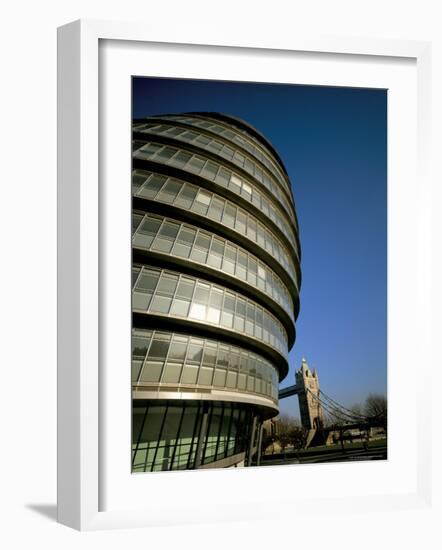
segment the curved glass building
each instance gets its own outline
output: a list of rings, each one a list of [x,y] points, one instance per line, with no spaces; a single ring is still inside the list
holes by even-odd
[[[242,120],[224,114],[199,112],[151,117],[133,122],[133,241],[133,296],[132,371],[133,415],[132,468],[134,472],[235,466],[255,464],[259,453],[263,421],[278,414],[278,385],[288,372],[288,352],[295,340],[295,322],[299,309],[299,291],[301,279],[298,227],[290,181],[280,158],[270,143],[254,128]]]

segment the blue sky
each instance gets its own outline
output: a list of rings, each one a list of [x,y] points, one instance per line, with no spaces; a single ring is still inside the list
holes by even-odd
[[[386,368],[387,202],[387,122],[387,92],[383,90],[294,85],[169,79],[135,78],[133,82],[133,113],[135,117],[150,115],[191,111],[217,111],[240,117],[253,125],[269,139],[282,157],[292,183],[299,222],[302,251],[302,271],[301,308],[297,323],[297,340],[289,355],[290,370],[281,387],[293,384],[295,368],[299,368],[302,356],[318,370],[321,388],[330,396],[345,405],[362,402],[369,393],[386,393]],[[281,412],[298,416],[297,398],[281,400]]]

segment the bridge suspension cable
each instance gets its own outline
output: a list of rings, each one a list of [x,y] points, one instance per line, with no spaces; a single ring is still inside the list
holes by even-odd
[[[345,407],[330,397],[321,390],[319,390],[319,394],[321,395],[334,406],[338,410],[343,414],[347,413],[346,415],[351,418],[353,419],[360,420],[367,420],[368,417],[364,415],[355,412]]]
[[[360,422],[366,422],[369,418],[364,416],[355,414],[349,414],[349,410],[342,406],[338,403],[330,398],[326,400],[321,399],[319,396],[314,394],[308,387],[307,391],[311,394],[313,399],[319,403],[326,412],[336,419],[342,421],[343,420],[347,421]],[[326,398],[325,394],[319,390],[319,393],[323,395]],[[334,405],[335,402],[338,405]]]

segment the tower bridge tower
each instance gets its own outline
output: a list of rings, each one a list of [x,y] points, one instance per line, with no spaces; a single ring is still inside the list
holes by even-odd
[[[295,374],[296,385],[302,426],[309,430],[322,428],[324,424],[324,418],[323,411],[319,399],[319,379],[316,370],[311,371],[304,357],[301,363],[301,368]]]

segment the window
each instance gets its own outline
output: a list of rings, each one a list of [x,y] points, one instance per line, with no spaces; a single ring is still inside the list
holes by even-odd
[[[208,264],[216,268],[221,268],[221,266],[224,250],[225,242],[218,238],[214,237],[212,240],[210,252],[208,260]]]
[[[218,198],[214,196],[212,199],[208,213],[208,216],[213,219],[217,221],[221,220],[223,210],[225,205],[225,201]]]
[[[147,143],[137,152],[142,154],[141,155],[148,158],[154,156],[158,151],[162,149],[162,145],[157,144],[153,143]]]
[[[207,318],[208,321],[214,323],[219,324],[222,302],[223,297],[223,293],[220,289],[212,288],[210,296]]]
[[[164,361],[167,355],[169,347],[170,340],[170,336],[166,335],[159,335],[161,334],[155,336],[150,347],[148,358],[150,360]]]
[[[224,299],[224,305],[221,317],[221,324],[228,328],[232,328],[233,324],[233,316],[235,309],[235,299],[236,299],[235,295],[226,292]]]
[[[247,268],[248,258],[246,253],[241,250],[238,250],[238,256],[236,268],[236,276],[244,280],[246,280],[247,274]]]
[[[196,289],[195,288],[194,298],[193,298],[195,302],[207,305],[209,300],[209,298],[210,286],[201,282],[197,282]]]
[[[219,167],[220,166],[210,161],[208,161],[205,166],[201,174],[201,176],[206,177],[206,178],[211,180],[212,181],[214,180]]]
[[[171,344],[168,357],[168,361],[175,362],[183,362],[185,358],[186,354],[188,339],[187,337],[181,337],[175,335]]]
[[[191,343],[188,348],[187,356],[186,361],[193,364],[200,365],[202,359],[203,353],[203,347],[204,341],[202,340],[192,338]]]
[[[252,188],[248,183],[244,182],[243,181],[242,190],[243,194],[250,200],[250,198],[252,194]]]
[[[234,150],[231,148],[225,145],[223,148],[222,153],[222,155],[226,158],[230,160],[232,159],[234,154]]]
[[[251,285],[256,286],[257,282],[257,261],[249,256],[248,267],[248,280]]]
[[[231,173],[227,170],[221,167],[216,177],[216,182],[221,185],[225,187],[227,187],[228,184],[231,176]]]
[[[132,194],[136,194],[138,190],[143,184],[146,181],[147,177],[151,174],[148,172],[139,172],[135,171],[134,173],[133,171],[132,184]]]
[[[174,127],[170,127],[166,132],[167,135],[177,136],[183,133],[184,131],[183,129]]]
[[[206,314],[206,306],[201,304],[193,303],[192,303],[190,308],[189,317],[198,320],[205,320]]]
[[[150,246],[161,224],[161,219],[154,218],[150,217],[145,217],[143,221],[140,226],[139,226],[133,239],[133,245],[148,249]]]
[[[192,209],[194,211],[201,214],[206,214],[208,209],[212,195],[209,193],[200,189],[197,195],[194,203]]]
[[[246,228],[247,218],[246,214],[242,211],[238,210],[235,228],[236,228],[236,230],[245,235],[246,233]]]
[[[208,147],[208,148],[212,150],[216,153],[219,154],[220,152],[223,148],[223,144],[217,141],[213,140]]]
[[[251,240],[256,241],[256,237],[257,225],[256,221],[252,219],[249,216],[248,221],[247,230],[247,234]]]
[[[154,198],[167,180],[168,177],[154,174],[144,184],[137,194],[140,196],[147,198]]]
[[[179,224],[168,222],[164,222],[153,244],[152,249],[167,253],[171,251],[173,244],[180,227]]]
[[[176,296],[190,300],[192,298],[194,286],[195,286],[195,282],[194,280],[182,277],[178,285]]]
[[[177,196],[181,188],[180,183],[176,180],[169,179],[163,187],[158,195],[157,199],[162,202],[169,203],[167,204],[172,204]]]
[[[241,190],[242,182],[236,175],[232,174],[230,181],[230,186],[234,191],[235,192],[239,194]]]
[[[255,308],[252,304],[248,303],[247,306],[246,328],[246,333],[252,336],[254,335],[254,326],[255,312]]]
[[[236,388],[237,384],[237,378],[239,369],[240,357],[239,352],[232,350],[230,354],[229,361],[229,368],[226,383],[227,387],[232,388]]]
[[[222,220],[224,224],[232,228],[234,227],[235,222],[235,218],[237,209],[232,204],[228,203],[227,202],[223,215],[223,220]]]
[[[205,263],[207,258],[208,251],[210,246],[211,235],[200,230],[197,235],[191,255],[192,259],[200,263]]]
[[[178,280],[178,276],[174,274],[163,273],[161,277],[158,285],[156,291],[157,294],[168,296],[172,296],[176,288]]]
[[[152,293],[156,287],[159,277],[159,272],[143,269],[141,275],[138,279],[136,285],[136,290],[140,290]]]
[[[176,316],[183,317],[187,317],[189,310],[190,305],[190,301],[175,299],[174,299],[170,309],[170,314]]]
[[[199,174],[203,167],[205,163],[205,159],[202,158],[194,155],[190,160],[187,167],[189,170],[197,174]]]
[[[175,202],[175,205],[186,209],[190,208],[195,198],[197,191],[196,187],[186,183],[182,187],[180,192]]]
[[[184,167],[190,159],[192,156],[191,154],[184,151],[180,150],[175,155],[169,163],[180,168]]]
[[[226,272],[231,274],[235,274],[236,252],[236,248],[228,244],[226,244],[224,256],[222,269]]]
[[[185,258],[189,258],[190,251],[196,235],[196,230],[193,229],[187,226],[182,226],[176,243],[174,245],[173,249],[173,253],[177,255]]]
[[[175,154],[177,150],[173,148],[169,147],[165,147],[160,151],[158,152],[156,156],[156,160],[160,160],[162,162],[166,162]]]
[[[198,135],[196,142],[202,146],[205,147],[210,143],[210,139],[205,136],[201,135]]]

